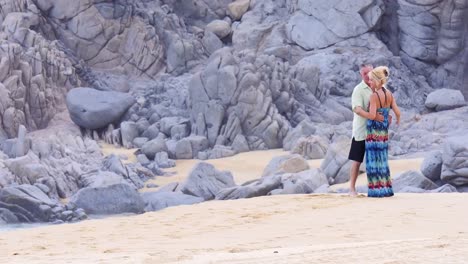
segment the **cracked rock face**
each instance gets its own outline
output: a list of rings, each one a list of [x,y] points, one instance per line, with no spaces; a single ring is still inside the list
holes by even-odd
[[[245,58],[241,59],[229,49],[223,49],[212,55],[206,68],[200,73],[194,75],[189,86],[189,105],[191,109],[192,130],[195,134],[207,137],[211,147],[217,142],[223,144],[230,145],[239,134],[246,136],[250,149],[276,148],[282,146],[282,140],[288,131],[289,123],[285,116],[291,119],[298,119],[305,118],[291,92],[293,88],[289,79],[288,69],[287,65],[267,56],[249,59]]]
[[[45,128],[57,111],[63,104],[66,92],[71,88],[81,83],[71,62],[55,43],[48,40],[42,35],[31,29],[39,26],[39,18],[36,14],[37,10],[32,6],[27,10],[21,10],[26,1],[2,1],[0,7],[1,12],[0,17],[1,26],[0,37],[0,106],[0,137],[13,137],[17,135],[19,125],[24,125],[31,130]]]
[[[426,76],[434,88],[448,88],[461,90],[466,97],[468,93],[468,62],[467,44],[468,30],[466,26],[468,22],[468,0],[436,0],[428,1],[400,0],[398,1],[385,1],[391,8],[387,9],[382,30],[384,36],[383,40],[388,45],[393,47],[393,52],[399,54],[412,71]]]

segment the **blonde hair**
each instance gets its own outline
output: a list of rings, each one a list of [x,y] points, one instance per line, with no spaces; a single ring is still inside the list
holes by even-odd
[[[373,70],[368,73],[368,75],[371,80],[378,81],[382,83],[382,85],[385,85],[387,83],[389,76],[390,73],[388,67],[384,66],[380,66],[373,69]]]

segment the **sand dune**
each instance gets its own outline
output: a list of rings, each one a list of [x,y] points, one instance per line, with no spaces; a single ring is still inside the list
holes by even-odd
[[[395,197],[386,199],[352,198],[336,195],[295,195],[262,197],[231,201],[213,201],[191,206],[183,206],[168,208],[161,211],[135,216],[118,217],[67,224],[10,231],[0,233],[0,263],[222,263],[465,263],[468,258],[468,212],[466,208],[467,194],[399,194]]]

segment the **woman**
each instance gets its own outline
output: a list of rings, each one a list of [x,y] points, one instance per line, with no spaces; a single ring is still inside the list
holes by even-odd
[[[384,66],[380,66],[369,72],[370,86],[374,92],[371,96],[369,104],[369,112],[366,117],[368,119],[367,124],[367,134],[365,142],[366,152],[366,169],[368,181],[368,197],[388,197],[394,195],[392,185],[388,163],[388,140],[389,112],[391,108],[396,116],[396,124],[400,125],[400,111],[393,94],[384,87],[388,80],[389,76],[389,69]],[[378,112],[384,116],[384,122],[375,121]]]

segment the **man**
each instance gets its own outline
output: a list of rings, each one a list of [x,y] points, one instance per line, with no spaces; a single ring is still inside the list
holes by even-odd
[[[360,70],[362,81],[354,89],[352,95],[352,109],[354,113],[353,121],[352,142],[348,159],[353,161],[350,172],[350,195],[354,196],[358,195],[355,186],[359,171],[360,166],[363,161],[365,153],[366,125],[367,119],[363,117],[363,113],[368,112],[369,101],[373,91],[370,87],[368,73],[374,69],[371,65],[363,65]],[[379,113],[376,118],[377,121],[382,122],[385,118]]]

